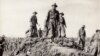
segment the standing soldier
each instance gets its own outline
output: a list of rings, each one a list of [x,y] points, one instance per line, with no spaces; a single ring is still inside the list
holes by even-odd
[[[38,24],[37,21],[37,15],[36,17],[37,13],[38,12],[33,12],[33,16],[32,16],[30,21],[31,23],[31,37],[37,37],[38,36],[37,33],[37,28],[36,24]]]
[[[85,29],[85,25],[83,25],[79,31],[79,35],[80,39],[79,42],[79,46],[81,43],[82,47],[82,51],[83,49],[84,51],[85,43],[86,32]]]
[[[64,16],[64,15],[63,11],[61,14],[60,12],[59,19],[58,32],[58,37],[66,37],[66,33],[65,30],[66,24],[65,20],[63,16]]]
[[[4,47],[5,43],[5,38],[4,34],[1,38],[0,36],[0,56],[3,56]]]
[[[90,43],[93,48],[92,53],[92,55],[97,56],[98,53],[99,55],[100,51],[100,30],[96,30],[96,33],[93,35]]]
[[[57,26],[59,18],[59,12],[60,11],[56,10],[57,6],[55,2],[52,6],[52,9],[48,12],[45,28],[46,26],[46,35],[47,37],[52,39],[53,41],[54,37],[58,36],[57,35]]]

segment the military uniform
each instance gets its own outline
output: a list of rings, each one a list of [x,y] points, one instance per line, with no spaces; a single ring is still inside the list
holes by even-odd
[[[96,56],[98,56],[96,55],[100,53],[100,32],[99,32],[95,34],[94,34],[91,40],[91,42],[90,42],[93,50],[91,51],[93,55],[94,54]]]
[[[46,36],[49,37],[55,37],[57,34],[57,26],[59,18],[59,12],[56,10],[50,10],[48,13],[47,19],[46,22],[47,32]]]
[[[65,29],[66,25],[66,23],[64,17],[60,16],[59,19],[58,32],[58,36],[61,37],[65,37],[66,35]]]
[[[37,25],[36,27],[37,22],[37,18],[34,14],[31,18],[30,23],[31,21],[31,37],[37,37]]]
[[[85,45],[85,40],[86,34],[85,30],[81,28],[79,31],[79,38],[80,36],[79,44],[82,44],[82,49],[84,49]]]

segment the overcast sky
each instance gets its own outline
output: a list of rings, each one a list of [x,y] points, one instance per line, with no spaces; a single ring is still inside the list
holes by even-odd
[[[100,1],[98,0],[0,0],[0,35],[4,34],[4,35],[12,37],[24,37],[25,35],[25,31],[30,28],[28,27],[30,26],[29,21],[31,17],[33,12],[36,11],[38,12],[37,18],[38,16],[38,23],[42,26],[40,26],[43,30],[44,26],[44,22],[46,18],[47,14],[47,12],[51,9],[51,5],[54,3],[57,3],[58,7],[57,10],[59,10],[59,12],[64,12],[65,15],[64,16],[67,24],[66,33],[68,37],[77,37],[77,34],[79,29],[83,24],[87,26],[86,27],[87,36],[91,37],[94,33],[96,29],[100,29],[100,8],[99,4],[100,6]]]

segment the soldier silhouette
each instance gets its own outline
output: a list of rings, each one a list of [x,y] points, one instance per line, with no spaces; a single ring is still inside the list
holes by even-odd
[[[58,32],[58,37],[66,37],[66,31],[65,33],[66,29],[65,31],[66,24],[65,20],[63,16],[64,16],[64,15],[63,11],[61,14],[60,12],[59,19]]]
[[[52,6],[52,7],[51,11],[50,9],[47,16],[46,25],[45,23],[46,31],[46,35],[47,37],[52,39],[53,40],[55,36],[56,38],[57,34],[57,28],[59,17],[59,11],[55,9],[58,7],[55,2]]]
[[[94,56],[98,56],[96,55],[100,53],[100,30],[98,29],[97,29],[95,34],[93,35],[90,43],[91,45],[89,46],[93,47],[92,55],[93,54]]]
[[[80,40],[79,41],[79,46],[81,43],[82,47],[81,49],[84,50],[85,44],[86,31],[85,30],[85,25],[83,25],[79,31],[79,36]]]
[[[30,28],[31,32],[31,37],[38,37],[37,30],[37,23],[38,25],[37,19],[37,15],[36,17],[37,13],[36,11],[32,13],[34,14],[33,15],[30,20],[31,26],[31,30]]]

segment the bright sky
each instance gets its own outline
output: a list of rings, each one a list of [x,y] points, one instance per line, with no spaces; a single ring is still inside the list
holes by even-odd
[[[100,6],[99,0],[0,0],[0,35],[5,34],[6,36],[19,37],[24,37],[25,35],[25,31],[28,29],[30,24],[29,23],[30,17],[32,16],[32,12],[37,11],[38,13],[37,18],[38,16],[38,23],[42,26],[40,26],[43,30],[44,24],[44,22],[46,18],[47,14],[47,12],[51,9],[51,5],[54,3],[57,3],[58,7],[57,10],[61,11],[59,12],[64,12],[65,14],[64,16],[67,24],[66,33],[68,37],[76,37],[79,29],[83,24],[86,25],[86,30],[88,38],[89,37],[93,35],[96,29],[100,29],[100,8],[99,4]]]

